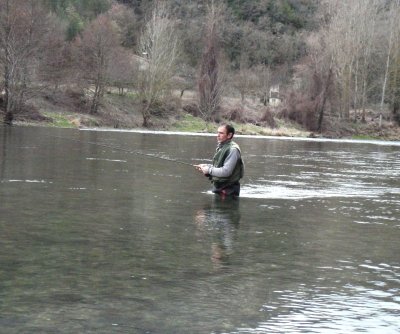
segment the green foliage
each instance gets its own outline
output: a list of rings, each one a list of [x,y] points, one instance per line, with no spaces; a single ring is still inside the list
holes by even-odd
[[[195,117],[189,114],[185,114],[172,126],[171,130],[173,131],[194,132],[213,132],[216,130],[215,126],[210,123],[208,123],[202,119],[197,117]]]
[[[230,61],[232,69],[238,69],[245,53],[250,65],[267,64],[274,66],[295,60],[304,54],[303,50],[304,44],[295,33],[315,26],[315,13],[317,8],[318,0],[259,0],[255,1],[241,0],[225,0],[227,10],[225,14],[227,23],[220,26],[223,27],[223,48]],[[206,6],[197,3],[174,0],[165,0],[179,19],[180,31],[180,38],[185,52],[184,57],[186,63],[196,67],[200,58],[199,45],[202,41],[202,27],[204,23],[205,10]],[[112,0],[43,0],[51,10],[61,18],[67,21],[67,39],[71,40],[81,33],[88,21],[111,8]],[[137,47],[137,42],[141,29],[138,23],[143,23],[145,16],[152,4],[153,0],[115,0],[133,9],[137,16],[137,23],[126,31],[126,36],[123,37],[125,47]],[[283,37],[292,36],[292,40]]]
[[[71,0],[44,0],[44,2],[51,11],[55,13],[59,16],[61,17],[65,17],[65,12],[69,5]]]
[[[288,0],[283,0],[276,2],[272,2],[269,8],[269,12],[273,22],[279,23],[283,26],[285,30],[293,30],[305,28],[307,19],[305,16],[300,15],[300,13],[295,7],[293,2]]]
[[[78,14],[74,13],[68,18],[69,23],[67,29],[67,40],[71,41],[72,40],[84,29],[84,23],[82,19]]]
[[[364,135],[360,134],[359,135],[355,135],[351,136],[351,139],[356,140],[375,140],[379,139],[379,136]]]
[[[270,0],[249,1],[239,0],[228,0],[227,3],[233,17],[226,26],[224,33],[224,49],[231,63],[231,68],[238,69],[245,58],[248,66],[252,66],[260,64],[265,64],[274,67],[283,64],[290,64],[305,55],[305,43],[298,33],[304,30],[309,29],[315,26],[315,13],[317,8],[317,4],[316,0],[307,1],[303,0],[278,0],[274,1]]]
[[[227,3],[228,7],[231,8],[233,14],[237,17],[242,20],[248,20],[252,18],[251,13],[250,15],[251,10],[250,8],[255,6],[255,4],[251,4],[247,1],[241,0],[228,0]]]
[[[42,112],[43,115],[51,119],[51,123],[50,124],[55,127],[66,128],[71,128],[75,127],[67,117],[65,114],[58,113],[54,112],[46,111],[48,112]]]
[[[93,18],[100,14],[104,13],[105,12],[110,9],[111,5],[111,4],[110,0],[71,0],[73,4],[73,5],[80,13],[84,13],[84,16],[88,18]]]
[[[86,19],[93,18],[102,13],[106,12],[111,6],[111,0],[43,0],[50,10],[51,10],[59,16],[63,18],[68,17],[68,9],[73,8],[81,16]]]
[[[50,10],[62,19],[67,21],[67,40],[72,40],[84,29],[85,23],[101,14],[107,12],[111,7],[111,0],[44,0],[44,2]]]
[[[271,28],[275,29],[275,33],[293,31],[313,26],[314,16],[317,6],[317,0],[266,0],[262,1],[232,0],[227,0],[227,5],[232,11],[233,15],[242,21],[246,21],[254,23],[259,28],[261,28],[262,22],[269,22],[269,26],[263,28]],[[284,31],[279,31],[281,29]]]

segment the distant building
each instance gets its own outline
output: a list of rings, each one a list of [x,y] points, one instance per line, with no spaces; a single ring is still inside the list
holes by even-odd
[[[276,107],[280,105],[281,103],[281,99],[279,93],[279,85],[275,85],[270,87],[269,98],[269,105]]]

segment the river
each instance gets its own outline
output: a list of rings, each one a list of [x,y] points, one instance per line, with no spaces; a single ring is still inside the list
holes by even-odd
[[[215,149],[216,139],[214,135],[60,129],[32,127],[0,128],[0,333],[150,333],[154,334],[335,333],[400,333],[400,142],[335,141],[235,136],[242,149],[246,168],[240,200],[221,200],[211,193],[209,181],[187,164],[209,162]]]

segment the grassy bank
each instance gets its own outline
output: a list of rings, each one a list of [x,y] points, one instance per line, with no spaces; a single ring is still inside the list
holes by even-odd
[[[140,106],[136,104],[134,99],[128,95],[122,96],[115,94],[106,94],[103,104],[98,113],[91,116],[87,111],[87,106],[76,100],[63,94],[51,97],[45,96],[36,98],[29,113],[16,116],[15,124],[24,125],[44,126],[70,128],[98,127],[107,128],[134,129],[142,129],[142,117],[140,113]],[[212,133],[216,132],[218,124],[206,121],[183,111],[182,105],[194,102],[189,99],[171,99],[171,105],[162,107],[164,111],[152,117],[152,125],[150,130]],[[400,140],[400,127],[387,121],[380,127],[375,121],[368,124],[345,122],[337,122],[324,132],[322,136],[332,138],[336,138],[396,140]],[[312,133],[302,128],[299,124],[275,117],[275,125],[272,129],[266,124],[257,125],[252,123],[232,122],[238,134],[251,135],[298,137],[317,137],[321,135]],[[256,114],[262,106],[252,105],[246,105],[246,112]],[[225,102],[225,108],[235,108],[238,102],[231,99]]]
[[[36,98],[32,101],[33,105],[29,114],[19,114],[14,122],[17,125],[43,126],[69,128],[99,127],[104,128],[135,129],[143,129],[142,124],[142,116],[140,113],[140,106],[135,103],[135,99],[128,95],[120,96],[117,94],[106,94],[104,101],[98,113],[93,115],[85,111],[87,106],[81,104],[80,102],[62,94],[49,97],[45,96]],[[171,99],[171,105],[167,106],[163,112],[153,116],[151,130],[209,133],[215,133],[219,124],[211,122],[206,122],[202,118],[194,116],[183,111],[182,104],[194,102],[190,99],[186,100]],[[277,126],[274,128],[247,123],[231,122],[235,127],[238,134],[300,137],[306,137],[311,134],[296,124],[277,120]]]
[[[82,128],[87,127],[118,128],[133,129],[130,127],[116,127],[104,121],[101,116],[89,116],[85,114],[69,113],[53,111],[46,111],[41,114],[46,117],[46,121],[24,120],[15,121],[15,125],[44,126],[66,128]],[[158,126],[151,128],[151,130],[187,132],[210,133],[215,133],[218,126],[218,123],[206,122],[200,118],[187,114],[183,114],[175,120],[162,121],[158,121]],[[272,129],[267,127],[263,127],[251,124],[240,124],[235,122],[231,122],[236,130],[237,134],[250,135],[277,136],[300,137],[306,137],[310,136],[310,132],[296,128],[296,125],[283,124],[278,128]],[[144,129],[139,126],[135,126],[134,129]]]

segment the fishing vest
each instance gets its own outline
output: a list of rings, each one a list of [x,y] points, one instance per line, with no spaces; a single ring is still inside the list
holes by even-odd
[[[216,188],[227,187],[225,186],[231,185],[239,181],[243,177],[244,171],[244,165],[243,161],[241,157],[241,151],[239,146],[233,141],[229,141],[222,146],[216,153],[213,158],[213,167],[219,168],[223,166],[226,159],[232,149],[239,149],[240,157],[230,177],[218,177],[212,176],[211,180]]]

